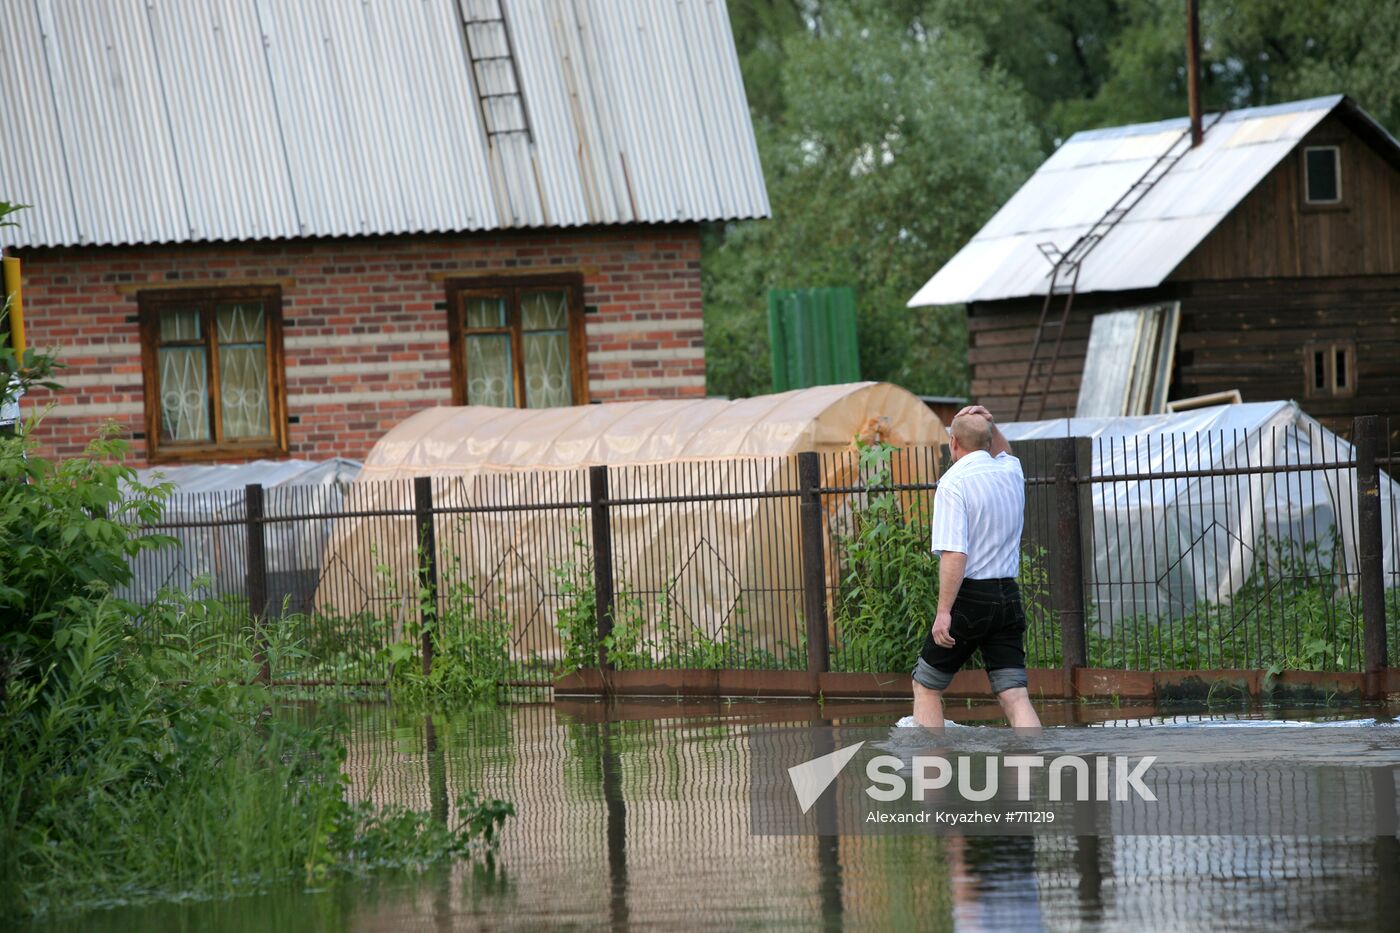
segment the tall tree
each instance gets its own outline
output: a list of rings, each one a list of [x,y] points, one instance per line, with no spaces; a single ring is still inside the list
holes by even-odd
[[[707,346],[709,391],[739,396],[767,390],[769,378],[766,347],[766,293],[769,288],[850,285],[857,289],[862,373],[929,393],[958,392],[964,385],[965,338],[960,311],[908,311],[904,303],[940,262],[945,261],[1021,182],[1039,157],[1039,144],[1014,85],[999,69],[986,67],[977,44],[948,30],[930,31],[909,20],[866,5],[826,3],[804,29],[783,42],[780,92],[785,105],[781,121],[758,132],[774,219],[731,227],[707,256]]]
[[[930,393],[965,390],[965,329],[961,310],[907,311],[902,304],[1003,202],[1040,159],[1077,130],[1180,116],[1186,112],[1185,0],[728,0],[773,208],[772,220],[730,225],[707,233],[705,265],[707,380],[710,392],[744,396],[768,389],[765,306],[768,288],[848,284],[859,291],[862,372]],[[1349,94],[1393,132],[1400,123],[1400,0],[1200,0],[1204,100],[1207,109],[1238,108],[1340,92]]]

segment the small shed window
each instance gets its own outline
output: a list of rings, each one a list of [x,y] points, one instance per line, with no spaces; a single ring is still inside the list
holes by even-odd
[[[1304,151],[1305,175],[1305,201],[1309,204],[1334,204],[1341,201],[1341,188],[1339,147],[1335,146],[1308,147]]]
[[[287,454],[283,396],[280,293],[276,288],[253,287],[142,292],[139,297],[148,451],[151,460],[238,456],[257,457]]]
[[[587,403],[587,390],[581,278],[575,274],[538,277],[461,280],[449,284],[448,300],[454,398],[455,404],[532,408],[557,407]]]
[[[1306,382],[1306,396],[1311,398],[1348,397],[1356,395],[1356,377],[1355,344],[1350,340],[1327,343],[1308,344],[1304,351],[1304,362]]]

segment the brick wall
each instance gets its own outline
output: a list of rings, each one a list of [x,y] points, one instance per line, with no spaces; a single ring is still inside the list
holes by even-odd
[[[23,251],[26,315],[30,344],[39,349],[56,348],[67,368],[60,372],[61,392],[37,392],[26,399],[25,411],[55,403],[36,434],[47,455],[69,456],[82,448],[105,420],[116,420],[128,438],[145,430],[136,292],[155,286],[201,286],[227,282],[278,282],[282,286],[290,454],[297,458],[362,457],[388,428],[425,407],[452,403],[443,280],[456,277],[574,271],[584,275],[589,386],[592,401],[704,396],[704,370],[698,229],[691,227],[637,227],[584,231],[192,245],[160,247],[54,249]],[[135,459],[145,462],[145,444],[132,441]]]

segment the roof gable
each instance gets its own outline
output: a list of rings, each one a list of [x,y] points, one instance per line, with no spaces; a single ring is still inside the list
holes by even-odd
[[[0,230],[0,243],[36,246],[232,240],[692,221],[767,216],[768,203],[724,3],[701,0],[619,5],[609,0],[499,0],[512,48],[494,48],[505,33],[479,26],[482,46],[469,53],[463,16],[493,18],[496,0],[295,0],[107,0],[97,4],[30,0],[0,3],[0,100],[23,105],[0,107],[0,197],[32,206],[17,218],[22,226]],[[487,136],[495,81],[512,85],[516,72],[531,131]]]
[[[1372,145],[1388,149],[1390,159],[1400,155],[1400,145],[1345,97],[1335,96],[1228,112],[1209,128],[1201,145],[1187,152],[1103,239],[1082,263],[1077,288],[1082,293],[1158,287],[1236,206],[1328,115],[1341,108]],[[940,305],[1045,295],[1052,267],[1038,247],[1048,242],[1065,251],[1083,234],[1189,129],[1189,120],[1183,119],[1080,132],[1064,143],[962,249],[909,302],[909,306]]]

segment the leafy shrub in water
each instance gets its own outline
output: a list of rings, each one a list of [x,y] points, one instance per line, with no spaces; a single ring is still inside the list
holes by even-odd
[[[304,725],[279,710],[271,689],[252,683],[261,667],[250,631],[229,624],[228,607],[164,600],[141,610],[110,595],[126,578],[126,557],[159,542],[133,539],[129,522],[158,519],[160,491],[141,488],[120,461],[121,444],[101,440],[85,456],[56,466],[28,456],[22,441],[0,440],[0,542],[7,557],[0,568],[0,650],[4,652],[0,732],[0,918],[10,918],[54,909],[179,894],[219,894],[300,877],[310,880],[381,865],[415,866],[483,851],[511,809],[509,803],[463,799],[453,825],[403,808],[382,809],[347,799],[342,726],[332,717]],[[267,649],[275,656],[293,652],[275,625],[267,633]],[[159,639],[146,636],[146,630],[184,634]]]
[[[498,801],[461,800],[455,824],[443,824],[418,811],[349,801],[344,774],[343,723],[331,715],[306,725],[279,711],[271,689],[249,683],[259,669],[250,642],[240,642],[236,656],[221,639],[195,638],[205,649],[131,638],[129,616],[115,601],[99,603],[95,614],[67,625],[63,655],[47,676],[10,695],[0,713],[0,835],[9,841],[0,857],[1,912],[20,914],[179,894],[221,895],[304,877],[307,882],[381,866],[416,867],[487,851],[511,807]],[[231,671],[237,657],[245,684],[216,683],[204,672],[212,667]],[[220,653],[216,665],[203,664],[202,649]]]
[[[466,580],[461,577],[457,560],[448,561],[438,579],[447,581],[437,599],[430,591],[419,592],[415,608],[400,624],[401,638],[388,644],[382,659],[388,668],[390,686],[397,698],[437,702],[470,702],[495,699],[510,670],[510,625],[503,605],[486,606]],[[433,620],[429,636],[433,652],[429,674],[422,671],[423,618]]]
[[[563,671],[574,671],[597,667],[599,655],[599,641],[596,614],[596,590],[594,584],[594,566],[591,552],[583,541],[581,526],[573,526],[573,557],[551,571],[558,584],[562,601],[555,620],[562,647],[560,666]]]

